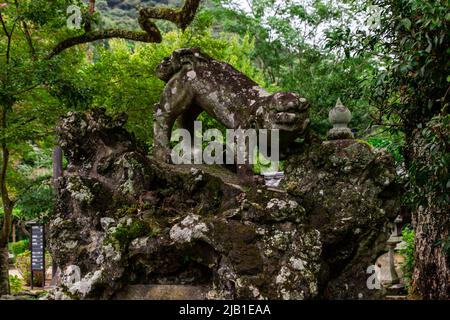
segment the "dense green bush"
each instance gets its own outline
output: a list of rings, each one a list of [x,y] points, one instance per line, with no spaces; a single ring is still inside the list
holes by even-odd
[[[24,279],[26,285],[30,285],[31,280],[30,273],[30,262],[31,256],[30,258],[31,252],[28,250],[16,256],[16,267],[19,271]]]
[[[13,243],[10,244],[10,249],[12,253],[16,256],[23,253],[28,250],[29,250],[29,241],[30,240],[27,239],[23,240]]]
[[[402,237],[406,244],[404,248],[399,251],[405,258],[405,262],[402,268],[403,275],[405,280],[405,284],[407,288],[411,288],[411,283],[414,265],[414,230],[406,226],[402,231]]]
[[[413,206],[439,206],[446,209],[450,204],[450,115],[440,116],[435,117],[423,127],[420,125],[416,136],[415,157],[411,164],[410,173],[411,177],[409,185],[408,199]]]
[[[376,133],[366,139],[368,143],[375,148],[380,149],[385,149],[394,157],[395,161],[399,164],[404,161],[402,154],[403,147],[404,145],[404,141],[403,137],[399,134],[392,134],[388,132],[383,133]]]
[[[183,32],[170,32],[165,34],[163,42],[158,44],[131,43],[123,40],[110,40],[107,47],[98,47],[94,64],[87,62],[80,72],[86,83],[90,83],[91,91],[95,93],[93,97],[93,106],[105,107],[109,113],[126,112],[128,116],[127,129],[134,133],[139,139],[152,145],[153,105],[159,100],[165,84],[155,76],[155,70],[158,64],[175,50],[184,47],[199,47],[202,51],[216,59],[229,63],[242,72],[270,91],[275,89],[265,82],[262,73],[253,64],[249,57],[254,45],[253,41],[248,37],[241,38],[231,34],[214,35],[208,30],[199,33]],[[217,126],[216,122],[204,113],[201,118],[204,123],[203,130],[208,129],[209,125]]]
[[[10,286],[11,294],[16,294],[20,293],[23,289],[23,280],[21,279],[17,276],[11,276],[10,274],[9,278],[9,282]]]

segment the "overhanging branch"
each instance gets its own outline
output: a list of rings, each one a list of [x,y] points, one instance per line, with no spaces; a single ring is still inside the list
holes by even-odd
[[[177,25],[180,29],[185,30],[189,24],[193,21],[199,6],[201,0],[186,0],[184,6],[180,9],[167,8],[163,7],[158,7],[144,8],[140,10],[140,15],[146,18],[164,20],[170,21]]]
[[[53,48],[51,52],[47,58],[50,59],[65,50],[72,47],[80,44],[89,43],[95,41],[104,39],[119,38],[136,41],[151,43],[158,43],[162,41],[161,35],[158,29],[156,27],[155,33],[151,34],[144,32],[140,32],[128,31],[119,29],[115,29],[100,31],[92,31],[76,37],[69,38],[61,42]]]
[[[139,11],[139,23],[141,28],[144,32],[129,31],[118,29],[114,29],[99,31],[88,31],[82,35],[69,38],[59,43],[55,46],[47,57],[48,60],[65,50],[74,46],[99,40],[114,38],[119,38],[136,41],[151,43],[160,43],[162,39],[161,33],[155,24],[150,19],[166,20],[172,22],[184,31],[193,20],[196,14],[201,0],[186,0],[183,7],[179,9],[160,7],[156,7],[144,8]]]

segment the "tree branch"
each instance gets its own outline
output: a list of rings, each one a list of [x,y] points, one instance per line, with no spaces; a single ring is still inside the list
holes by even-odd
[[[12,26],[11,31],[8,32],[7,28],[2,15],[0,11],[0,21],[2,25],[4,31],[7,37],[7,43],[6,60],[6,64],[9,64],[10,60],[11,43],[13,34],[15,29],[16,25],[18,19],[16,18],[14,21]]]
[[[22,25],[22,29],[29,47],[31,56],[32,56],[33,60],[36,60],[36,54],[34,46],[32,40],[31,34],[29,30],[28,26],[26,22],[22,17],[21,19]],[[19,11],[19,5],[17,0],[14,1],[17,11]]]
[[[9,38],[10,36],[5,23],[3,19],[3,17],[0,11],[0,21],[4,32],[7,37]]]
[[[10,200],[6,184],[6,178],[7,168],[9,161],[9,150],[7,147],[5,140],[1,140],[2,162],[2,166],[0,170],[0,186],[1,196],[4,212],[2,231],[0,235],[0,245],[5,245],[8,241],[11,226],[12,216],[13,202]],[[3,106],[1,114],[1,125],[2,129],[6,128],[6,110],[7,106]]]
[[[201,0],[186,0],[184,6],[180,9],[175,9],[171,8],[161,7],[144,8],[140,10],[140,15],[145,18],[154,19],[165,20],[170,21],[177,25],[180,29],[185,30],[189,24],[193,21],[199,6]]]
[[[30,232],[26,229],[25,222],[26,221],[20,220],[19,221],[18,225],[22,232],[24,234],[28,237],[31,237]]]
[[[117,38],[150,43],[159,43],[163,40],[160,31],[151,19],[167,20],[172,22],[177,25],[180,29],[185,30],[189,24],[193,21],[199,6],[201,0],[186,0],[184,5],[181,9],[177,9],[161,7],[142,8],[139,12],[139,23],[141,28],[144,32],[129,31],[118,29],[113,29],[101,31],[89,31],[82,35],[73,37],[65,40],[56,45],[47,57],[47,59],[50,59],[67,49],[77,45],[104,39]]]
[[[95,0],[89,0],[89,14],[86,22],[84,28],[86,33],[90,32],[92,29],[93,16],[95,12]]]
[[[158,43],[162,41],[161,35],[158,29],[155,29],[155,33],[151,34],[144,32],[139,32],[129,31],[117,29],[110,29],[112,30],[96,31],[92,31],[76,37],[69,38],[61,42],[53,48],[51,52],[47,57],[47,59],[50,59],[67,49],[77,45],[91,42],[104,39],[116,38],[120,38],[129,40],[145,42],[152,43]]]

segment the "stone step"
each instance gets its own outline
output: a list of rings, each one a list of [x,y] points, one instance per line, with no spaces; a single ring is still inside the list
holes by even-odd
[[[206,286],[180,285],[169,285],[151,284],[149,285],[128,285],[115,295],[113,299],[118,300],[205,300],[208,292],[210,288]]]
[[[407,292],[405,287],[404,284],[399,283],[401,284],[396,284],[386,288],[386,296],[406,296]]]
[[[391,296],[386,296],[385,299],[388,300],[408,300],[406,295],[389,295]]]

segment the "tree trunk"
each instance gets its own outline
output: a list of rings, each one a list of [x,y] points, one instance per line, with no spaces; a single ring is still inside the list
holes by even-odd
[[[56,182],[61,176],[62,178],[63,170],[63,165],[62,160],[63,156],[61,147],[58,146],[54,148],[53,153],[52,159],[53,165],[53,184],[56,191]]]
[[[425,208],[421,207],[414,215],[415,235],[415,265],[413,277],[413,285],[414,289],[413,293],[417,294],[424,299],[450,299],[450,260],[449,253],[445,251],[441,242],[449,237],[449,213],[441,210],[434,210],[431,208]]]
[[[4,139],[1,143],[1,151],[2,155],[0,175],[0,190],[3,209],[3,217],[2,226],[0,234],[0,295],[8,294],[10,293],[9,284],[8,245],[11,230],[12,218],[14,203],[9,196],[6,180],[7,169],[9,162],[9,150]],[[7,128],[6,121],[7,106],[3,106],[1,113],[1,127],[4,131]]]
[[[12,227],[12,242],[15,243],[16,241],[16,224],[17,223],[13,222]]]
[[[413,213],[413,224],[415,232],[415,240],[414,269],[412,281],[412,293],[414,297],[424,299],[450,299],[450,254],[449,249],[445,247],[446,242],[450,241],[450,217],[448,204],[437,201],[435,193],[430,193],[423,191],[424,201]],[[420,138],[420,131],[412,138],[412,157],[415,166],[426,168],[432,164],[438,162],[440,158],[441,154],[432,154],[427,147],[429,141]],[[429,171],[429,175],[436,174]]]
[[[2,245],[0,248],[0,296],[10,294],[9,281],[9,266],[8,262],[9,256],[8,249],[7,245]]]
[[[63,154],[62,150],[60,146],[54,147],[52,159],[53,163],[53,184],[55,192],[57,191],[57,182],[59,178],[63,176]],[[52,254],[52,280],[54,279],[57,273],[58,266]]]
[[[4,205],[4,213],[3,224],[0,236],[0,296],[3,295],[10,294],[9,281],[9,262],[8,264],[9,256],[8,243],[10,231],[12,211],[9,207]]]
[[[18,225],[23,235],[24,235],[29,238],[30,238],[30,233],[27,229],[26,231],[25,223],[24,221],[20,221],[19,223],[18,221]]]

